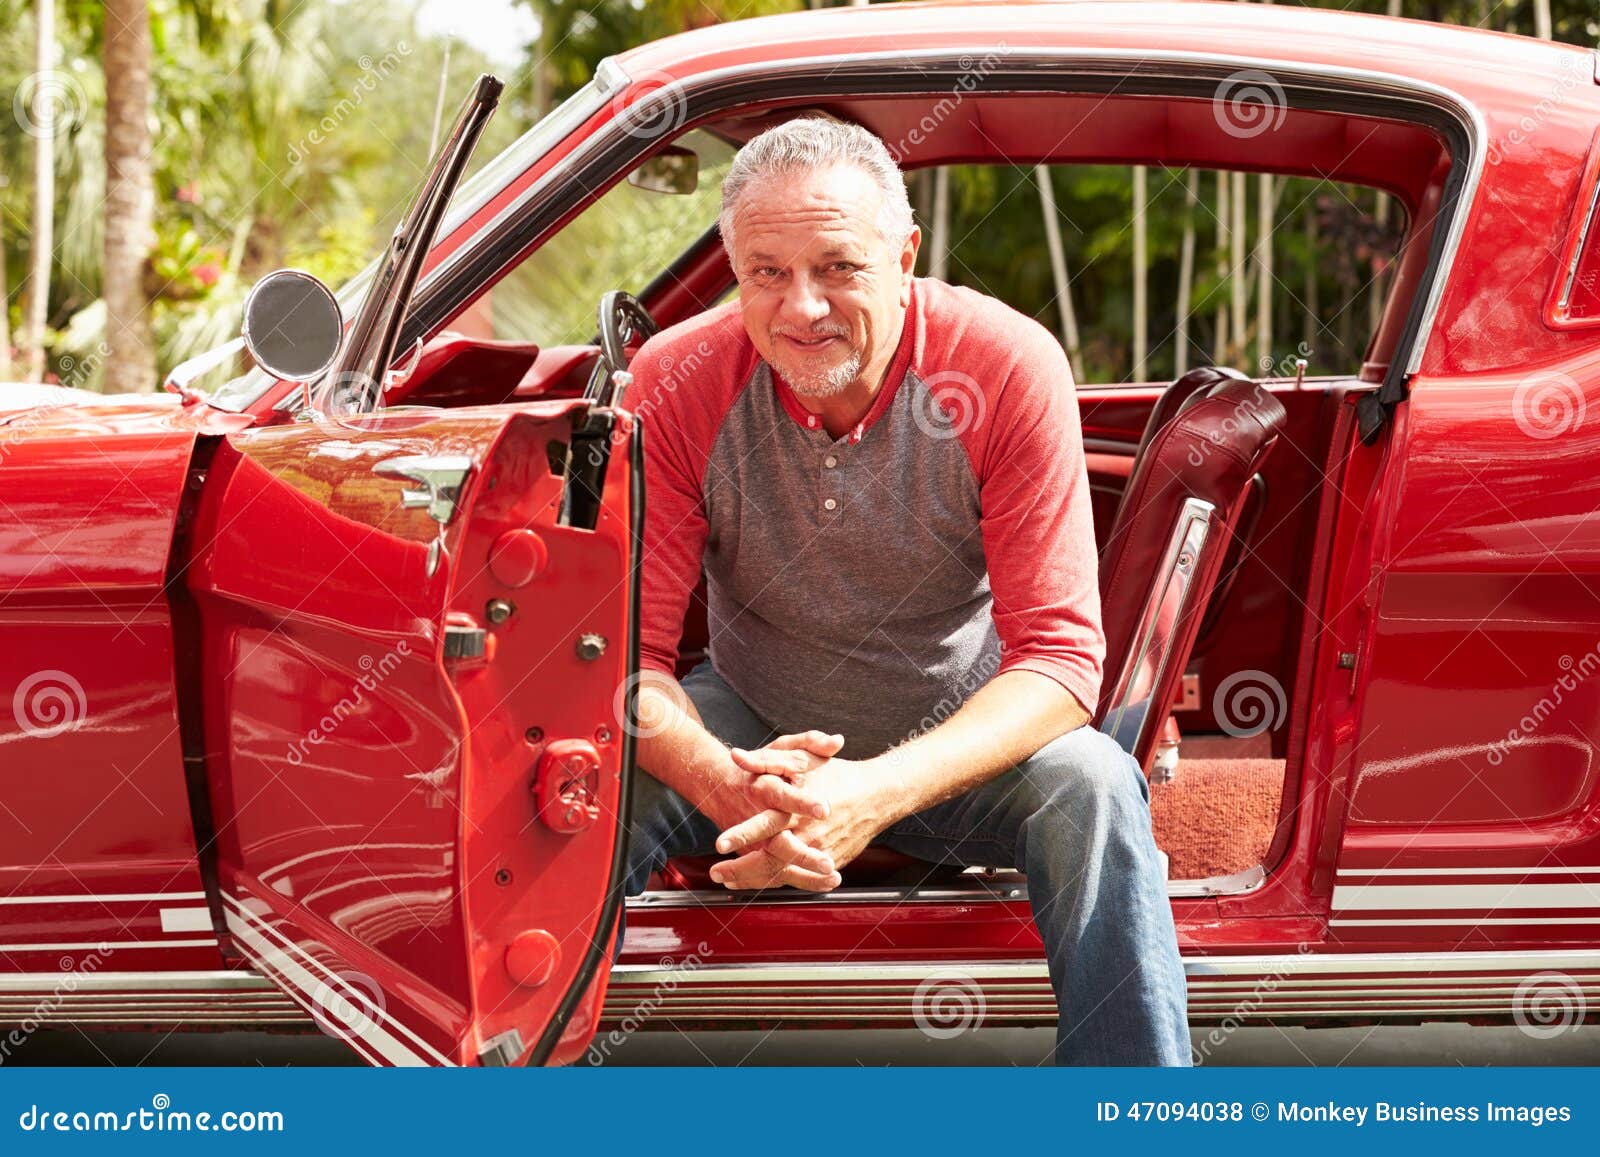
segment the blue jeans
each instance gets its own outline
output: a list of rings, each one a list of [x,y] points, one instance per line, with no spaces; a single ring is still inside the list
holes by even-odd
[[[932,864],[1013,866],[1026,874],[1033,916],[1046,950],[1049,972],[1060,1010],[1054,1058],[1059,1064],[1184,1066],[1191,1062],[1185,979],[1160,860],[1153,840],[1146,781],[1136,762],[1108,736],[1086,725],[1051,742],[1029,759],[968,793],[900,820],[875,841]],[[642,893],[651,874],[673,856],[712,854],[718,829],[677,793],[641,771],[635,790],[627,894]],[[776,735],[705,662],[682,681],[708,729],[725,743],[754,750]]]

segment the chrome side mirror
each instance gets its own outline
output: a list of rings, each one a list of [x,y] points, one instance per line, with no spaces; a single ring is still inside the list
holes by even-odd
[[[627,180],[633,186],[647,191],[682,195],[694,193],[698,186],[698,156],[693,150],[677,146],[670,146],[641,164],[629,173]]]
[[[254,284],[243,306],[242,338],[255,363],[279,379],[306,383],[320,377],[332,366],[342,342],[344,328],[341,310],[332,292],[318,279],[302,271],[286,269],[270,273]]]

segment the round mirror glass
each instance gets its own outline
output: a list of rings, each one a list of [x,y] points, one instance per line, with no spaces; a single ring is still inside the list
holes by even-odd
[[[256,363],[279,379],[307,382],[321,376],[333,363],[342,341],[343,321],[339,305],[330,290],[314,276],[295,270],[278,270],[257,281],[246,300],[243,313],[243,339]]]

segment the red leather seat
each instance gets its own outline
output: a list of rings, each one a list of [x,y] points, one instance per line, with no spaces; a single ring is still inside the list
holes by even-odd
[[[1096,724],[1113,735],[1148,769],[1161,725],[1174,699],[1235,527],[1249,499],[1258,470],[1287,421],[1285,408],[1270,392],[1234,371],[1209,366],[1178,380],[1186,394],[1170,407],[1170,417],[1158,424],[1165,397],[1149,426],[1109,535],[1101,550],[1100,576],[1107,655]]]

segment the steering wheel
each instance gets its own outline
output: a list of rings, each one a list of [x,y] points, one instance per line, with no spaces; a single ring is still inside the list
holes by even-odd
[[[626,291],[614,290],[603,294],[599,307],[599,341],[601,353],[596,373],[590,382],[587,394],[592,400],[604,399],[608,405],[614,388],[614,373],[628,370],[627,346],[643,341],[658,332],[659,328],[644,306]]]

